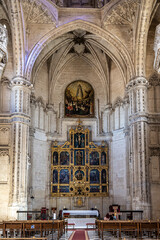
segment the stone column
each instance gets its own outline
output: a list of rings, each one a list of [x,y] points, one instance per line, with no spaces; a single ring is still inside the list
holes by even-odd
[[[9,219],[16,219],[17,217],[16,210],[27,210],[27,177],[28,161],[29,157],[28,152],[29,130],[30,118],[30,98],[31,86],[30,82],[22,77],[15,77],[11,82],[12,93],[11,102],[11,108],[12,130],[12,143],[11,166],[11,171],[10,202],[9,215]],[[24,215],[19,215],[20,219],[24,219]]]
[[[7,59],[7,50],[8,36],[6,27],[4,25],[0,24],[0,80],[1,80],[3,72],[4,72],[4,69],[6,65]]]
[[[130,105],[129,114],[130,136],[130,174],[131,186],[132,208],[134,210],[144,210],[143,218],[150,218],[150,204],[149,183],[149,179],[148,168],[149,160],[147,146],[147,93],[148,81],[143,77],[137,77],[130,81],[127,86],[127,90],[129,97]]]

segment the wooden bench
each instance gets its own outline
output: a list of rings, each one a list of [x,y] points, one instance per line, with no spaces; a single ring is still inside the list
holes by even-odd
[[[96,225],[95,223],[86,223],[87,229],[89,226],[93,226],[93,228],[97,226]]]

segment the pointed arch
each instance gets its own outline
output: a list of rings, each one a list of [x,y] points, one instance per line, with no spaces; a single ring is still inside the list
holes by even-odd
[[[109,32],[91,23],[81,20],[75,20],[75,21],[67,23],[57,28],[52,30],[41,39],[33,48],[27,60],[25,72],[25,76],[26,76],[28,80],[31,80],[31,75],[33,68],[34,65],[37,59],[45,48],[54,40],[64,34],[77,29],[81,29],[85,31],[89,32],[99,37],[100,37],[107,42],[111,46],[112,50],[110,49],[112,55],[111,57],[113,60],[115,56],[115,52],[124,62],[127,70],[129,79],[133,77],[135,75],[133,63],[130,55],[124,44],[116,37],[114,36]],[[40,57],[43,59],[47,53],[45,53],[45,55]]]

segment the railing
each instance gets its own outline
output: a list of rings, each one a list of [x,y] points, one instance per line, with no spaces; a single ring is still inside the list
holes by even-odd
[[[102,7],[109,2],[113,0],[50,0],[58,6],[60,7],[64,7],[79,8],[100,8]]]

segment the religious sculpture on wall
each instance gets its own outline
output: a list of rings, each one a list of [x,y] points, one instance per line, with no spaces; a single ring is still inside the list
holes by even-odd
[[[84,81],[80,80],[76,81],[75,81],[68,85],[65,92],[65,116],[68,117],[94,117],[94,91],[91,85],[88,83]]]
[[[51,173],[52,173],[51,191],[51,195],[54,196],[108,196],[108,149],[107,144],[103,142],[100,146],[90,141],[90,133],[89,129],[84,129],[79,123],[76,129],[71,128],[69,132],[69,140],[62,145],[60,145],[56,142],[53,144],[52,149]]]

